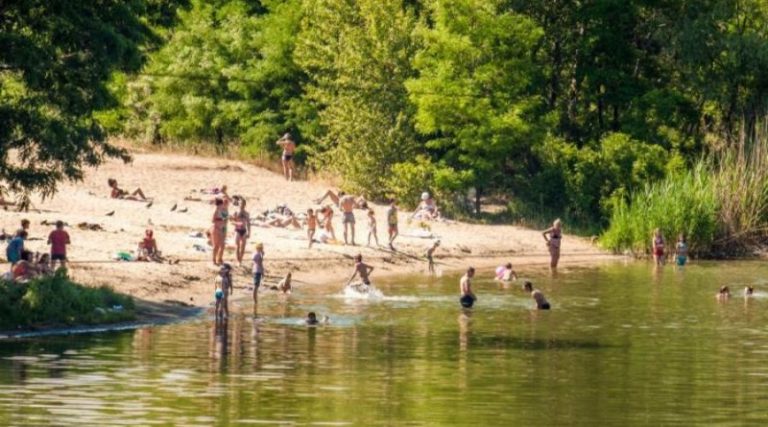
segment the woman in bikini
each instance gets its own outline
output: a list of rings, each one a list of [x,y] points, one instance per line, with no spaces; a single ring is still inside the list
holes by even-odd
[[[240,206],[238,212],[230,219],[234,224],[236,248],[236,257],[238,262],[238,266],[242,266],[242,260],[244,256],[245,248],[251,231],[250,218],[249,214],[246,210],[246,200],[241,198],[240,201]]]
[[[665,256],[664,249],[665,241],[662,233],[659,228],[654,229],[654,234],[652,238],[652,251],[654,262],[658,265],[663,265]]]
[[[323,214],[323,218],[322,223],[325,230],[330,236],[332,240],[336,241],[335,232],[332,221],[333,215],[333,209],[329,206],[324,207],[321,212]]]
[[[216,206],[212,219],[212,224],[211,237],[213,249],[213,261],[214,265],[219,265],[223,264],[223,254],[225,246],[227,227],[228,211],[222,198],[216,198],[214,202]]]
[[[111,193],[110,194],[111,198],[129,200],[146,201],[147,199],[141,188],[137,188],[132,192],[128,192],[120,188],[119,187],[117,181],[112,178],[108,178],[108,184],[111,189]]]
[[[296,147],[294,142],[290,133],[286,133],[284,136],[277,141],[277,145],[282,146],[283,150],[282,157],[281,157],[284,174],[286,180],[291,181],[293,180],[293,176],[294,166],[293,162],[294,152]]]
[[[542,234],[546,242],[551,258],[550,266],[552,270],[556,269],[559,261],[562,236],[561,222],[559,218],[553,222],[553,226],[543,231]]]

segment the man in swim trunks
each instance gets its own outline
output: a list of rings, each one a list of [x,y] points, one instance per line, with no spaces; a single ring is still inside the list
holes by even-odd
[[[362,262],[362,256],[363,255],[359,254],[354,257],[355,263],[354,271],[348,282],[345,286],[349,286],[354,278],[359,274],[360,277],[363,284],[370,286],[371,283],[369,277],[370,274],[375,268]]]
[[[530,293],[532,298],[536,301],[537,309],[542,310],[550,310],[550,305],[544,296],[542,292],[533,288],[532,282],[526,281],[524,284],[524,290]]]
[[[354,197],[350,195],[345,195],[340,199],[339,203],[343,213],[344,237],[345,244],[348,244],[348,229],[351,229],[351,244],[355,247],[355,218],[354,214],[355,202]]]
[[[464,275],[460,278],[460,302],[463,307],[468,308],[472,307],[477,298],[473,292],[471,288],[471,280],[474,276],[476,270],[472,267],[469,267]]]
[[[282,146],[283,150],[281,159],[285,177],[287,181],[292,181],[293,179],[294,166],[293,159],[296,146],[290,133],[286,133],[277,141],[277,145]]]

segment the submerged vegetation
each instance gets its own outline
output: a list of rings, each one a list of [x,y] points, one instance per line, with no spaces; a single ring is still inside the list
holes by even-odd
[[[134,301],[131,297],[119,294],[106,286],[95,288],[80,285],[72,282],[67,276],[65,270],[59,270],[53,275],[36,278],[26,283],[7,282],[0,280],[0,329],[27,328],[41,326],[50,326],[111,323],[134,320],[136,316]]]

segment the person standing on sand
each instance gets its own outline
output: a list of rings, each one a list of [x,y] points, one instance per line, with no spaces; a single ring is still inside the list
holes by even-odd
[[[393,198],[386,213],[388,226],[389,243],[389,247],[392,251],[396,251],[395,250],[393,243],[395,239],[399,234],[398,227],[398,213],[396,204]]]
[[[561,222],[559,218],[553,222],[553,226],[543,231],[542,234],[546,242],[551,258],[550,269],[555,270],[556,269],[559,261],[560,255],[562,236]]]
[[[437,240],[427,249],[426,254],[426,258],[428,262],[428,271],[431,275],[435,273],[433,256],[434,255],[434,251],[438,248],[440,244],[440,240]]]
[[[236,248],[236,258],[239,266],[242,266],[242,261],[244,256],[245,250],[251,231],[250,216],[246,209],[246,199],[240,199],[240,206],[238,212],[232,217],[232,221],[234,224]]]
[[[214,266],[223,264],[223,255],[225,246],[227,229],[228,212],[223,198],[218,197],[213,201],[216,207],[212,217],[211,239],[213,248],[212,254]]]
[[[252,274],[253,272],[253,295],[254,307],[258,301],[258,291],[262,281],[265,272],[263,264],[264,254],[264,247],[262,243],[257,243],[255,252],[252,259],[253,263]]]
[[[665,240],[661,231],[659,228],[656,228],[652,237],[652,252],[655,264],[659,266],[664,264],[665,256],[664,245],[665,247]]]
[[[55,268],[56,261],[60,262],[60,268],[66,268],[66,263],[67,259],[66,252],[67,247],[70,243],[70,238],[68,234],[64,229],[64,222],[60,220],[55,223],[55,228],[49,235],[47,243],[51,246],[50,267]]]
[[[333,225],[333,210],[331,206],[327,205],[319,211],[323,214],[322,223],[323,227],[327,234],[330,236],[333,241],[336,241],[335,231]]]
[[[471,281],[475,273],[475,269],[473,267],[469,267],[464,275],[460,278],[460,303],[462,307],[467,308],[471,308],[474,304],[477,299],[471,288]]]
[[[362,254],[357,254],[354,259],[355,261],[355,265],[353,273],[345,286],[349,286],[356,276],[359,275],[363,284],[370,286],[371,284],[369,276],[374,269],[375,268],[362,262]]]
[[[369,208],[367,217],[368,221],[368,229],[367,246],[370,246],[371,242],[371,237],[373,237],[375,241],[377,247],[379,246],[379,242],[377,232],[377,224],[374,210]]]
[[[533,288],[533,283],[527,280],[524,284],[524,290],[529,293],[535,301],[537,305],[537,309],[542,310],[550,310],[550,305],[544,296],[542,292]]]
[[[290,133],[285,133],[276,143],[284,149],[281,158],[285,179],[289,181],[293,181],[294,165],[293,159],[296,146]]]
[[[345,245],[348,244],[348,230],[351,230],[351,244],[355,247],[355,219],[354,212],[355,204],[354,197],[349,195],[345,195],[340,199],[339,203],[343,213],[344,239]]]
[[[313,209],[307,209],[307,235],[309,243],[308,248],[312,249],[311,248],[314,240],[314,236],[316,231],[317,225],[317,216]]]
[[[216,305],[216,318],[219,319],[228,318],[229,314],[228,307],[228,298],[233,292],[233,285],[231,271],[231,266],[227,263],[223,263],[214,281]]]

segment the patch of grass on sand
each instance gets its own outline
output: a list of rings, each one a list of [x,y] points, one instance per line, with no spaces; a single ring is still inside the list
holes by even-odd
[[[93,288],[77,284],[71,281],[64,270],[59,270],[54,275],[37,278],[25,283],[15,283],[0,280],[0,329],[33,328],[40,327],[103,324],[134,320],[136,316],[135,304],[131,297],[117,293],[108,286]]]

